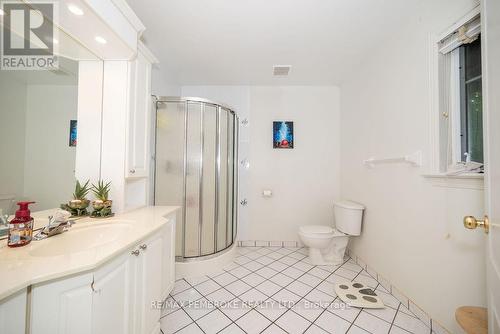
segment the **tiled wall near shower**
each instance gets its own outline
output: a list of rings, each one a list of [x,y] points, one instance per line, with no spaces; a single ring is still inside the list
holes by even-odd
[[[273,241],[253,240],[246,240],[242,241],[238,241],[236,246],[243,247],[281,247],[294,248],[303,247],[302,243],[298,241]]]

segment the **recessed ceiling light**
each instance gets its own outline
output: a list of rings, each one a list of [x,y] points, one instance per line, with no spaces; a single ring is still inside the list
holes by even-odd
[[[5,13],[1,8],[0,10],[0,16],[6,15],[5,14]]]
[[[98,43],[102,44],[106,44],[107,42],[105,38],[104,40],[104,38],[100,36],[96,36],[95,39]]]
[[[80,16],[84,14],[83,10],[79,7],[73,4],[69,4],[68,6],[68,10],[75,15]]]
[[[53,43],[55,44],[59,44],[59,41],[55,38],[53,38]]]

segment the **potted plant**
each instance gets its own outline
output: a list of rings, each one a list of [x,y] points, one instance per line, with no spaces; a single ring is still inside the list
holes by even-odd
[[[73,199],[66,204],[61,205],[61,208],[70,211],[73,216],[83,216],[88,215],[87,208],[91,202],[86,198],[90,190],[89,183],[89,179],[82,185],[77,179],[76,183],[75,188],[73,195]]]
[[[92,203],[93,209],[92,216],[97,217],[107,217],[112,215],[111,207],[113,202],[109,198],[109,194],[110,190],[111,182],[106,183],[102,180],[97,181],[97,185],[93,184],[91,189],[93,193],[96,198]]]

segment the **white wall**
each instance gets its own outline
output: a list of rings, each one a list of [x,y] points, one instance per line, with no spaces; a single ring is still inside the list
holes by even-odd
[[[163,96],[181,96],[181,86],[177,82],[173,76],[168,74],[169,72],[162,71],[162,64],[153,64],[152,71],[152,86],[151,84],[152,91],[152,95]]]
[[[69,130],[70,120],[77,119],[78,89],[77,85],[28,85],[27,90],[25,160],[24,169],[24,197],[37,202],[33,210],[42,210],[57,207],[59,203],[65,203],[73,194],[75,178],[74,173],[75,167],[76,147],[69,147]]]
[[[5,73],[7,71],[0,71],[0,120],[0,155],[2,162],[0,165],[0,197],[3,195],[12,195],[21,196],[23,192],[24,178],[24,174],[25,122],[26,98],[26,85]]]
[[[429,108],[431,104],[429,90],[429,34],[441,32],[472,8],[476,2],[469,0],[450,0],[437,2],[425,2],[406,27],[401,28],[396,38],[380,40],[380,44],[352,74],[349,80],[341,86],[341,186],[342,197],[359,201],[367,206],[362,235],[351,242],[350,246],[357,255],[455,334],[460,332],[454,318],[454,310],[460,305],[485,305],[484,235],[465,230],[462,225],[463,215],[483,215],[483,198],[481,181],[438,181],[422,178],[425,168],[414,168],[402,165],[384,165],[369,170],[361,162],[370,157],[400,156],[422,148],[428,167],[430,129]]]
[[[339,162],[340,150],[339,136],[340,126],[339,91],[337,87],[312,87],[290,86],[288,87],[252,87],[250,91],[250,112],[251,116],[250,135],[250,175],[248,196],[249,200],[250,220],[247,239],[254,240],[298,240],[297,232],[300,225],[310,225],[315,224],[328,225],[333,223],[333,201],[340,197],[340,166]],[[294,120],[295,145],[293,150],[272,149],[272,122],[276,120]],[[263,189],[272,189],[273,198],[262,198]]]
[[[333,219],[332,202],[339,197],[339,156],[340,152],[339,141],[339,92],[337,87],[289,86],[256,87],[240,86],[183,86],[181,95],[207,98],[233,106],[242,120],[247,119],[249,124],[240,126],[240,148],[239,161],[247,158],[250,162],[249,171],[240,166],[240,199],[247,198],[249,204],[245,207],[239,206],[238,240],[298,240],[297,230],[298,226],[308,224],[331,224]],[[295,146],[294,150],[277,150],[272,148],[272,124],[274,120],[294,120]],[[262,198],[263,189],[271,189],[274,194],[272,198]]]

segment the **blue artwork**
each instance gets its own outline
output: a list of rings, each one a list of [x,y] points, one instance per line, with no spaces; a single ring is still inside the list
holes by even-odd
[[[273,121],[273,148],[288,149],[294,149],[294,141],[293,122],[289,121]]]
[[[70,125],[69,142],[69,146],[72,147],[76,147],[77,145],[77,120],[70,120]]]

